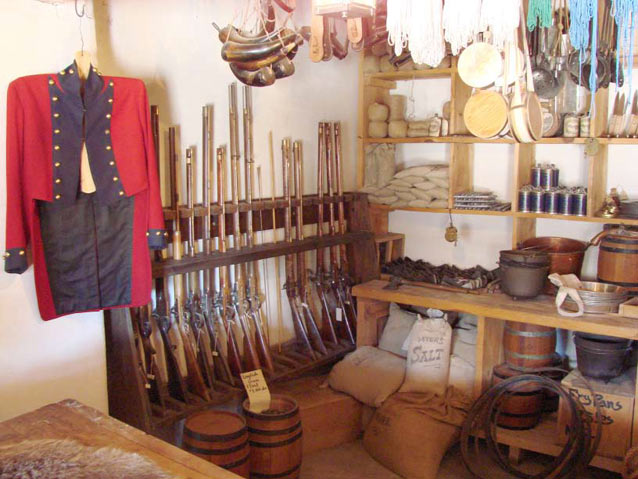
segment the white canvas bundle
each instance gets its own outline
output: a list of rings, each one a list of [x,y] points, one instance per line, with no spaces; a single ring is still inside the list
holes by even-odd
[[[480,31],[489,31],[491,35],[491,43],[502,51],[506,42],[512,40],[513,33],[520,23],[520,0],[482,0],[480,19]]]
[[[474,40],[479,30],[479,23],[481,8],[481,0],[446,0],[444,4],[442,21],[445,34],[445,39],[450,45],[452,54],[456,56],[464,48]]]
[[[428,65],[434,67],[440,64],[445,55],[445,43],[443,38],[442,17],[443,4],[441,0],[388,0],[386,25],[389,43],[394,46],[395,55],[400,55],[402,51],[408,44],[414,63]]]

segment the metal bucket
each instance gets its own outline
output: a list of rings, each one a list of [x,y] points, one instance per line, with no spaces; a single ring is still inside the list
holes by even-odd
[[[631,345],[632,341],[628,339],[586,334],[584,333],[576,333],[574,339],[576,348],[577,362],[577,367],[583,375],[591,378],[610,379],[617,377],[622,373],[625,366],[626,358],[632,347]]]
[[[539,252],[511,250],[505,250],[500,252],[500,266],[499,273],[501,281],[501,287],[504,292],[515,299],[531,299],[541,294],[549,269],[549,260],[546,254]]]
[[[589,244],[581,241],[568,238],[554,237],[535,237],[524,241],[519,245],[519,249],[524,250],[547,252],[550,261],[549,270],[549,274],[557,273],[562,275],[572,273],[580,277],[585,251]],[[558,289],[548,279],[544,287],[544,293],[554,295]]]

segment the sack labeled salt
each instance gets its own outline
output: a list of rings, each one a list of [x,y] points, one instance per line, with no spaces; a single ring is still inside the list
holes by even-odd
[[[445,318],[433,318],[423,319],[420,315],[407,339],[408,345],[408,351],[405,380],[399,392],[431,392],[442,395],[445,391],[448,383],[452,329]]]

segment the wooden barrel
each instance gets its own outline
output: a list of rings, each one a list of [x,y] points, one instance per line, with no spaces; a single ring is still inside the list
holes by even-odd
[[[598,281],[625,287],[635,292],[638,292],[638,236],[634,233],[633,235],[615,234],[610,234],[602,239],[600,244],[598,262]]]
[[[248,398],[243,403],[243,411],[248,426],[249,442],[251,451],[250,468],[250,477],[254,479],[295,479],[299,477],[302,458],[302,427],[297,404],[295,400],[287,396],[279,395],[272,395],[270,408],[260,413],[250,411]]]
[[[506,322],[503,338],[503,344],[505,360],[508,364],[516,368],[534,368],[547,367],[551,365],[555,357],[556,339],[556,328],[540,326],[525,323],[513,322]]]
[[[250,454],[246,422],[242,416],[231,412],[218,410],[206,410],[194,414],[185,419],[182,446],[186,450],[240,476],[248,478],[250,471]]]
[[[534,428],[540,420],[544,399],[543,389],[535,385],[517,387],[516,391],[508,394],[503,400],[500,406],[500,411],[497,422],[498,426],[508,429],[517,430],[524,430]],[[492,384],[497,384],[508,378],[524,374],[511,368],[504,363],[494,367],[493,371]]]

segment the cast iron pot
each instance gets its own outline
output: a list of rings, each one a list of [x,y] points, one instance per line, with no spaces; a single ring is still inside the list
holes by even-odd
[[[513,250],[505,250],[500,252],[500,263],[499,274],[501,281],[501,287],[504,292],[515,299],[530,299],[539,295],[543,290],[544,283],[548,275],[549,267],[549,260],[546,253],[533,252]]]

